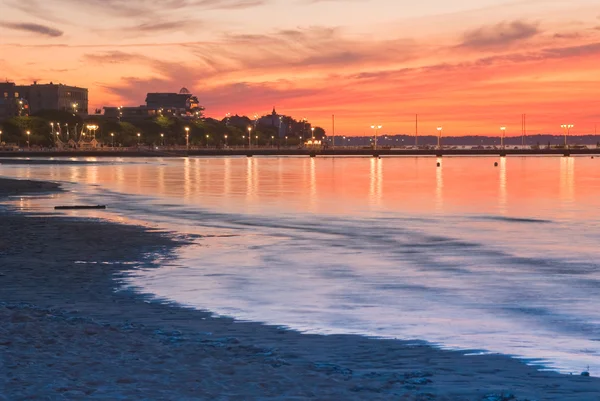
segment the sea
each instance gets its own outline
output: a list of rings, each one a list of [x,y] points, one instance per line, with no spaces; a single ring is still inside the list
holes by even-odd
[[[44,199],[25,197],[12,199],[13,205],[24,210],[52,213],[54,204],[107,204],[107,211],[64,212],[69,215],[98,217],[124,223],[141,224],[189,236],[194,243],[179,249],[175,258],[165,259],[159,267],[139,266],[128,272],[124,281],[115,282],[115,291],[124,286],[152,296],[159,302],[172,302],[244,321],[256,321],[309,333],[327,334],[342,333],[384,338],[425,341],[437,347],[473,353],[503,353],[541,367],[566,373],[600,372],[600,158],[583,157],[495,157],[260,157],[111,159],[73,158],[57,164],[0,165],[0,176],[62,182],[68,192]]]

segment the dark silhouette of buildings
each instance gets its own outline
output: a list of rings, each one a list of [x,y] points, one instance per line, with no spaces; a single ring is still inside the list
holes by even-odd
[[[35,82],[31,85],[16,86],[16,90],[20,95],[20,97],[28,101],[30,112],[33,114],[43,110],[48,110],[69,111],[78,114],[88,114],[88,89],[60,84],[55,84],[51,82],[48,84],[39,84]]]

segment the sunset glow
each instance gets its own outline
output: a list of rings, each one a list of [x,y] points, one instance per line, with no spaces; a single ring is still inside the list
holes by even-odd
[[[51,2],[3,0],[0,21],[0,78],[23,84],[51,81],[90,88],[90,112],[107,105],[143,105],[147,91],[177,91],[184,86],[197,95],[208,116],[222,118],[226,113],[250,115],[268,113],[275,106],[279,112],[299,118],[306,117],[330,131],[332,114],[336,115],[336,135],[369,135],[371,124],[383,124],[382,134],[413,133],[415,114],[420,114],[419,132],[435,136],[437,126],[444,126],[444,135],[480,134],[500,135],[499,126],[506,126],[506,136],[521,135],[521,114],[528,114],[528,132],[561,134],[564,121],[575,123],[573,134],[593,134],[600,115],[598,96],[600,92],[600,8],[595,0],[574,0],[511,2],[500,0],[464,0],[457,2],[426,0],[412,3],[389,0],[322,1],[316,0],[170,0],[159,2],[140,0],[55,0]]]

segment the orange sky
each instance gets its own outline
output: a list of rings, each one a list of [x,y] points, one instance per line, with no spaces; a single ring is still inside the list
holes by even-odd
[[[440,0],[422,0],[418,5],[402,4],[396,0],[297,0],[166,0],[160,3],[147,0],[54,0],[51,7],[44,1],[1,0],[3,13],[0,17],[0,70],[8,80],[24,83],[53,81],[90,88],[90,110],[107,105],[138,105],[144,103],[146,91],[178,91],[183,85],[199,96],[208,116],[222,118],[226,113],[250,115],[268,113],[274,105],[279,112],[299,118],[306,117],[330,131],[332,114],[336,114],[336,135],[362,135],[373,122],[384,125],[383,133],[413,133],[415,112],[420,115],[420,133],[432,135],[439,124],[444,126],[444,135],[496,134],[502,124],[508,127],[507,135],[520,135],[521,113],[528,113],[528,132],[560,133],[560,123],[576,124],[575,133],[593,133],[595,124],[600,122],[600,73],[600,5],[592,0],[506,2],[501,0],[463,0],[451,3]]]

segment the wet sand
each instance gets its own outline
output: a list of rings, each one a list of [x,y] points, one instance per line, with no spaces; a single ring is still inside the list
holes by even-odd
[[[466,356],[459,352],[443,351],[423,344],[346,335],[325,336],[305,335],[275,327],[211,317],[209,313],[156,302],[127,290],[118,290],[118,277],[136,266],[160,263],[163,258],[176,258],[178,249],[188,243],[185,237],[140,227],[122,225],[91,219],[18,213],[0,206],[0,345],[0,400],[51,399],[146,400],[302,400],[306,399],[323,400],[551,400],[596,401],[600,399],[600,380],[593,377],[570,376],[540,371],[503,355]],[[59,189],[52,183],[0,180],[0,196],[41,193]]]

